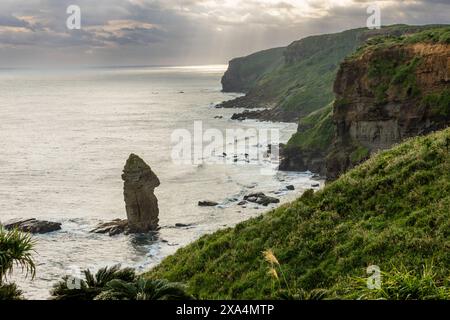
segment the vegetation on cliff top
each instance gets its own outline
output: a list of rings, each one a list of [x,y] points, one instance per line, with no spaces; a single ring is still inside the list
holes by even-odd
[[[286,297],[309,298],[376,298],[405,299],[450,298],[448,266],[450,262],[450,128],[424,137],[413,138],[387,151],[379,153],[316,193],[309,191],[296,201],[231,228],[205,236],[192,244],[179,250],[146,275],[150,278],[164,278],[187,283],[191,293],[200,298],[273,298]],[[367,277],[366,268],[370,265],[378,265],[384,273],[385,281],[380,290],[368,291],[361,278]],[[272,259],[269,264],[261,253],[270,249],[279,265]]]
[[[394,34],[374,37],[366,41],[366,43],[362,46],[352,55],[349,57],[354,58],[360,56],[367,50],[370,50],[386,48],[396,45],[409,44],[423,43],[434,44],[450,44],[450,26],[429,26],[424,30],[417,32],[412,33],[408,32],[403,34]]]

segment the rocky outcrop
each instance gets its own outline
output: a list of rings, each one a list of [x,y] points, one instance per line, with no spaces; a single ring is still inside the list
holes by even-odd
[[[158,178],[148,165],[137,155],[131,154],[125,165],[122,176],[124,183],[124,197],[128,221],[128,230],[132,233],[144,233],[158,229],[159,215],[158,201],[154,193],[155,188],[159,186],[160,182]]]
[[[38,220],[33,218],[29,219],[16,219],[10,220],[4,223],[3,226],[6,230],[16,229],[20,231],[35,234],[43,234],[61,230],[61,223]]]
[[[446,127],[450,122],[450,43],[431,43],[419,42],[417,43],[402,43],[369,47],[359,54],[342,63],[335,82],[334,89],[336,96],[336,101],[334,105],[333,120],[336,127],[336,135],[333,148],[327,160],[327,178],[333,179],[368,157],[372,153],[389,147],[409,137],[425,134]]]
[[[103,234],[107,234],[110,236],[112,236],[124,233],[128,233],[129,229],[128,228],[128,221],[126,220],[118,219],[112,220],[114,221],[99,224],[96,228],[91,231],[91,233]]]
[[[267,206],[270,204],[275,204],[280,202],[280,200],[276,198],[268,196],[261,192],[256,192],[258,193],[252,193],[248,195],[245,196],[244,199],[246,201],[258,204],[265,206]]]
[[[213,201],[206,200],[204,201],[200,201],[198,202],[198,206],[203,207],[213,207],[218,205],[218,203]]]
[[[326,162],[327,152],[313,148],[309,150],[302,150],[301,148],[293,147],[283,149],[281,156],[281,160],[279,170],[284,171],[295,171],[304,172],[309,171],[313,172],[322,176],[326,176]]]

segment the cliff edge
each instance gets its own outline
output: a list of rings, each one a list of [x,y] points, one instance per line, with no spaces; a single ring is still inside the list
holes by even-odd
[[[450,44],[445,36],[450,32],[444,30],[428,33],[429,35],[438,34],[441,38],[431,41],[422,40],[423,35],[400,39],[386,39],[367,46],[343,62],[340,67],[334,84],[335,100],[332,119],[336,129],[336,134],[332,148],[327,158],[327,178],[333,179],[367,158],[372,153],[389,148],[409,137],[421,135],[444,128],[450,124]]]

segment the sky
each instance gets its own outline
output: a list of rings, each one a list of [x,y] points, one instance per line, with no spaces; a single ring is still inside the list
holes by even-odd
[[[359,0],[0,0],[0,67],[53,67],[155,65],[187,65],[226,64],[230,59],[272,47],[285,46],[294,41],[310,35],[337,32],[352,28],[365,26],[368,15],[366,11],[370,4],[376,3],[381,8],[381,23],[385,25],[401,23],[418,24],[450,23],[450,0],[381,0],[377,1]],[[70,5],[77,5],[81,11],[81,29],[67,29],[66,21],[70,15],[65,12]]]

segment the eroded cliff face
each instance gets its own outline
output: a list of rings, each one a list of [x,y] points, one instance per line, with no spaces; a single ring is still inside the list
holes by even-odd
[[[373,153],[382,149],[386,149],[406,138],[424,134],[446,127],[450,122],[450,44],[415,43],[415,44],[396,44],[371,48],[354,57],[348,59],[342,63],[337,75],[334,86],[336,97],[333,114],[333,120],[336,127],[336,135],[333,148],[327,159],[327,177],[332,180]]]

